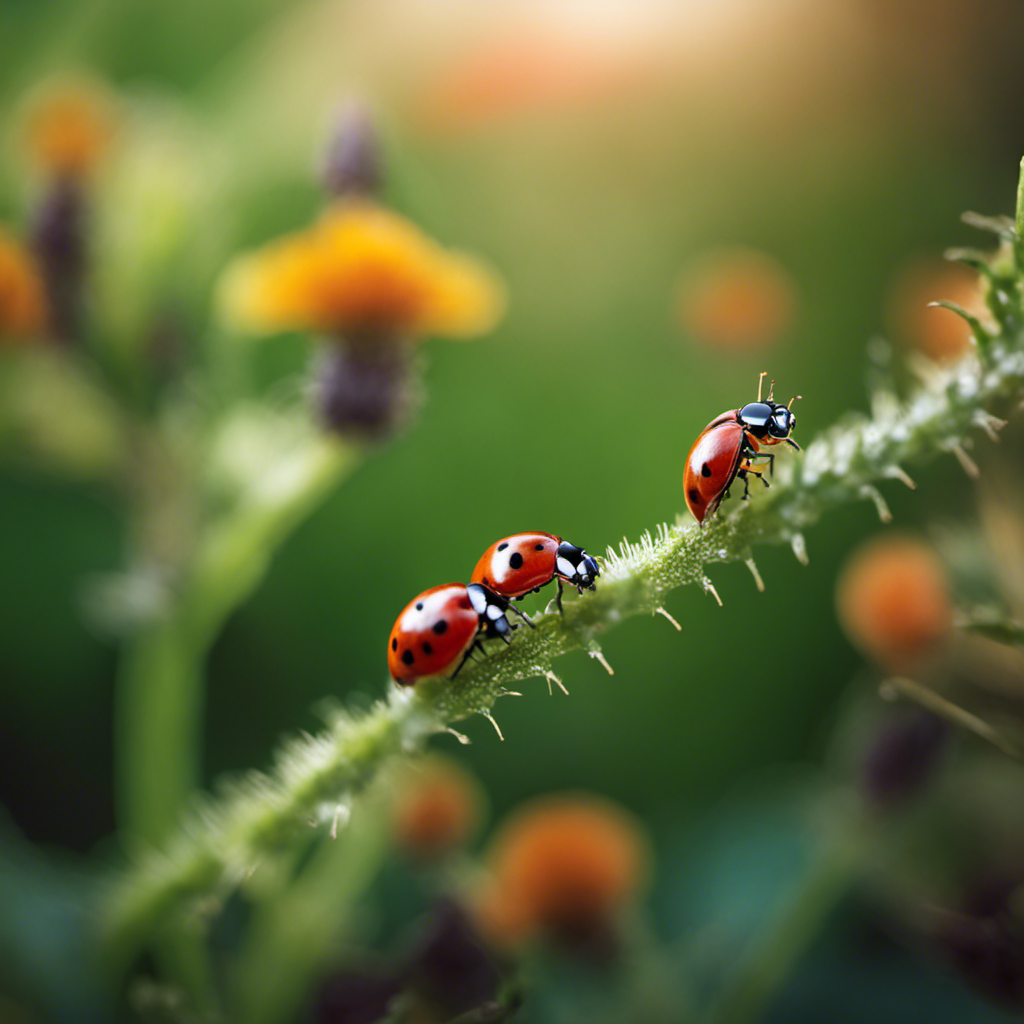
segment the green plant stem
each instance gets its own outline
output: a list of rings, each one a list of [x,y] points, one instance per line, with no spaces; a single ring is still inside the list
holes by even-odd
[[[359,718],[338,717],[324,734],[286,741],[270,774],[256,776],[199,817],[189,820],[168,852],[149,858],[120,881],[105,908],[105,923],[112,948],[126,952],[185,897],[232,885],[297,829],[305,828],[319,804],[342,801],[361,788],[392,755],[420,748],[428,736],[471,714],[489,714],[496,700],[522,679],[552,674],[553,658],[578,648],[600,657],[597,636],[632,615],[659,613],[668,592],[690,582],[714,592],[705,567],[714,562],[745,561],[759,581],[751,551],[757,543],[789,543],[800,560],[807,560],[802,531],[836,506],[868,500],[884,520],[889,514],[878,485],[893,478],[912,485],[901,466],[952,451],[971,469],[965,450],[980,427],[993,435],[1002,422],[994,417],[1012,412],[1024,396],[1024,336],[1020,311],[1001,301],[994,306],[998,331],[978,330],[976,351],[954,367],[935,371],[904,403],[884,390],[873,395],[872,416],[849,415],[814,439],[802,454],[780,463],[771,490],[738,507],[728,508],[700,528],[687,517],[608,553],[597,590],[566,603],[565,614],[541,616],[535,629],[520,629],[508,647],[492,642],[485,657],[466,665],[456,680],[423,681],[410,692],[390,685],[387,699]],[[1022,267],[1001,259],[989,268],[996,288],[1018,294]]]
[[[536,629],[518,631],[514,642],[465,667],[456,682],[441,680],[422,683],[410,691],[391,687],[389,699],[358,720],[340,719],[321,737],[301,737],[284,744],[276,770],[230,795],[203,820],[191,822],[167,855],[152,858],[125,879],[107,909],[107,924],[116,945],[138,938],[184,894],[204,892],[241,877],[286,834],[305,825],[321,803],[340,800],[365,783],[391,754],[419,747],[430,734],[474,713],[488,714],[496,699],[518,680],[549,674],[554,657],[577,648],[598,652],[596,635],[632,615],[657,613],[668,592],[687,582],[711,588],[704,567],[714,561],[751,560],[753,544],[790,542],[799,556],[803,551],[802,530],[831,507],[852,501],[882,501],[874,482],[900,475],[901,462],[932,456],[967,441],[988,404],[1024,395],[1024,354],[1010,346],[989,351],[985,365],[969,360],[944,383],[918,393],[907,406],[883,405],[873,419],[851,418],[820,436],[778,473],[771,491],[700,528],[693,524],[660,527],[653,535],[609,553],[598,589],[566,604],[564,617],[551,613],[540,618]]]
[[[132,841],[159,842],[179,813],[184,799],[198,784],[198,748],[200,741],[196,725],[202,714],[202,685],[201,656],[177,615],[172,615],[149,627],[127,642],[122,658],[118,726],[120,757],[119,773],[121,821]]]
[[[387,838],[386,818],[372,800],[361,800],[351,810],[357,820],[335,839],[325,836],[300,874],[256,907],[235,967],[235,1006],[238,1018],[253,1024],[273,1024],[295,1020],[298,1008],[312,981],[324,967],[323,957],[346,917],[346,911],[367,886],[379,868]]]
[[[206,529],[182,589],[162,617],[130,640],[126,645],[119,690],[119,786],[122,828],[130,842],[153,844],[162,841],[198,782],[206,659],[210,647],[230,613],[256,589],[279,546],[359,462],[360,448],[326,437],[302,449],[277,469],[277,478],[262,482],[259,491],[245,496],[232,511]]]
[[[206,934],[194,920],[189,922],[174,921],[157,939],[154,951],[164,977],[175,979],[184,992],[190,1006],[200,1020],[214,1021],[222,1019],[221,1003],[213,968],[206,946]]]
[[[775,918],[751,944],[722,986],[722,995],[703,1019],[704,1024],[753,1024],[758,1021],[783,982],[806,951],[825,921],[858,876],[865,844],[851,837],[835,838],[818,855],[797,887],[781,905]]]
[[[407,694],[397,694],[392,704],[380,705],[357,720],[338,715],[325,735],[299,737],[282,748],[272,774],[252,773],[224,794],[221,803],[196,804],[182,830],[164,851],[142,856],[129,884],[118,884],[109,894],[104,920],[107,958],[115,971],[122,968],[149,933],[182,908],[181,899],[204,893],[215,895],[228,892],[256,867],[284,850],[316,820],[329,819],[346,795],[361,791],[383,764],[404,750],[416,747],[439,726],[434,718],[425,718]]]

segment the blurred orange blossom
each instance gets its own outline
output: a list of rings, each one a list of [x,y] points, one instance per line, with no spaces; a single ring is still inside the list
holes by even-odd
[[[870,540],[856,551],[843,569],[837,583],[837,604],[840,622],[851,641],[886,669],[895,672],[911,672],[936,649],[952,628],[953,612],[946,570],[932,549],[916,539],[898,534],[888,534]]]
[[[108,148],[115,129],[115,118],[112,100],[100,85],[88,79],[47,82],[26,102],[23,126],[24,145],[31,160],[42,170],[56,177],[79,179],[85,177],[93,170]]]
[[[778,260],[751,248],[735,247],[718,250],[708,254],[681,277],[676,292],[675,308],[678,320],[686,335],[706,347],[722,351],[749,351],[770,347],[792,326],[796,314],[797,290],[792,278]]]
[[[23,341],[39,335],[44,329],[46,318],[46,310],[43,287],[34,259],[16,240],[0,228],[0,339],[7,341]]]
[[[573,941],[608,926],[616,912],[634,895],[642,879],[648,857],[646,840],[639,827],[622,809],[591,796],[557,795],[535,800],[508,818],[494,840],[490,855],[492,879],[478,906],[482,926],[495,942],[510,945],[540,934]]]
[[[336,202],[308,229],[279,238],[253,253],[239,257],[228,268],[222,281],[221,298],[226,317],[238,328],[255,332],[301,330],[358,339],[364,336],[417,337],[434,334],[465,338],[485,333],[496,325],[504,309],[504,289],[495,274],[472,257],[441,248],[409,221],[370,202],[357,200]]]
[[[436,756],[418,760],[400,775],[393,810],[393,827],[396,844],[406,854],[418,860],[434,860],[458,848],[470,837],[480,816],[481,799],[478,785],[456,762]]]
[[[888,299],[887,310],[888,328],[896,340],[917,350],[935,362],[951,362],[963,356],[971,346],[971,331],[966,322],[951,310],[928,305],[939,300],[954,302],[984,321],[988,318],[981,281],[977,273],[964,265],[947,262],[936,257],[919,257],[907,263],[898,271]]]

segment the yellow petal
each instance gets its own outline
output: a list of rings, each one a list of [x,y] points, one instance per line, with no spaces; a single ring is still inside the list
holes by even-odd
[[[350,201],[332,206],[312,228],[273,241],[262,249],[236,260],[227,270],[222,284],[221,305],[228,320],[241,329],[257,332],[294,329],[321,332],[419,336],[433,333],[463,337],[484,333],[495,325],[503,308],[503,291],[496,276],[471,257],[444,250],[409,222],[395,214],[364,202]]]

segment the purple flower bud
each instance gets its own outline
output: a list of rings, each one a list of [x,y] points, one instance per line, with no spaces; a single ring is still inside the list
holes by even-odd
[[[357,339],[330,339],[317,359],[314,387],[317,410],[326,429],[344,435],[375,439],[380,439],[390,434],[407,419],[413,403],[410,382],[411,348],[403,342],[385,338]]]
[[[371,198],[379,192],[383,181],[382,153],[377,133],[368,110],[362,102],[352,100],[336,114],[321,163],[320,176],[327,193],[336,197],[360,197]]]
[[[37,210],[32,232],[33,249],[37,258],[46,293],[50,317],[50,332],[61,341],[72,341],[80,333],[83,282],[87,264],[86,233],[86,202],[79,182],[71,178],[56,179]]]
[[[502,982],[502,975],[494,956],[487,948],[464,910],[453,899],[443,899],[433,907],[425,931],[410,958],[410,977],[414,989],[430,1003],[443,1011],[446,1019],[486,1005],[494,1001]]]
[[[924,788],[941,760],[950,729],[944,719],[927,711],[914,711],[890,719],[879,731],[865,757],[860,774],[860,788],[868,802],[879,807],[891,809],[913,798]]]
[[[933,937],[940,950],[970,987],[993,1002],[1017,1011],[1024,1011],[1024,929],[1011,910],[1010,901],[1015,891],[1024,884],[1020,871],[1009,873],[1002,871],[980,879],[969,889],[962,903],[962,912],[945,912],[937,920]]]
[[[313,1020],[320,1024],[374,1024],[386,1016],[392,1001],[403,991],[404,983],[399,974],[390,968],[375,964],[368,964],[358,968],[352,967],[333,974],[320,988],[313,1007]]]

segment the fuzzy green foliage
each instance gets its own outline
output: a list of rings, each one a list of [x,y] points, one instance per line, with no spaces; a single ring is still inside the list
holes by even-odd
[[[628,616],[659,613],[667,593],[684,584],[697,584],[714,593],[705,568],[715,562],[745,561],[761,585],[751,552],[756,544],[789,543],[800,560],[806,560],[803,532],[830,508],[850,502],[872,500],[884,520],[889,514],[878,485],[890,479],[911,483],[901,466],[953,451],[969,472],[974,465],[964,451],[979,429],[993,435],[1024,395],[1024,240],[1019,233],[1024,213],[1018,212],[1017,221],[969,217],[969,223],[994,231],[1003,241],[994,257],[971,252],[955,254],[985,277],[993,328],[959,310],[971,326],[976,343],[972,352],[955,366],[922,370],[919,386],[902,402],[893,391],[879,390],[873,397],[872,415],[847,416],[809,443],[803,455],[781,460],[770,490],[735,508],[736,503],[700,527],[686,517],[607,553],[597,591],[566,602],[564,617],[552,612],[539,618],[536,629],[519,629],[509,647],[494,641],[485,657],[467,664],[456,680],[430,680],[408,690],[390,685],[387,698],[362,715],[332,714],[324,733],[287,740],[268,774],[256,773],[193,812],[167,850],[150,854],[116,883],[104,908],[106,937],[116,955],[127,955],[171,913],[180,912],[200,896],[223,894],[314,822],[334,820],[389,759],[421,748],[431,735],[472,714],[490,715],[494,702],[522,678],[545,677],[552,682],[554,658],[578,648],[601,658],[598,636]]]

